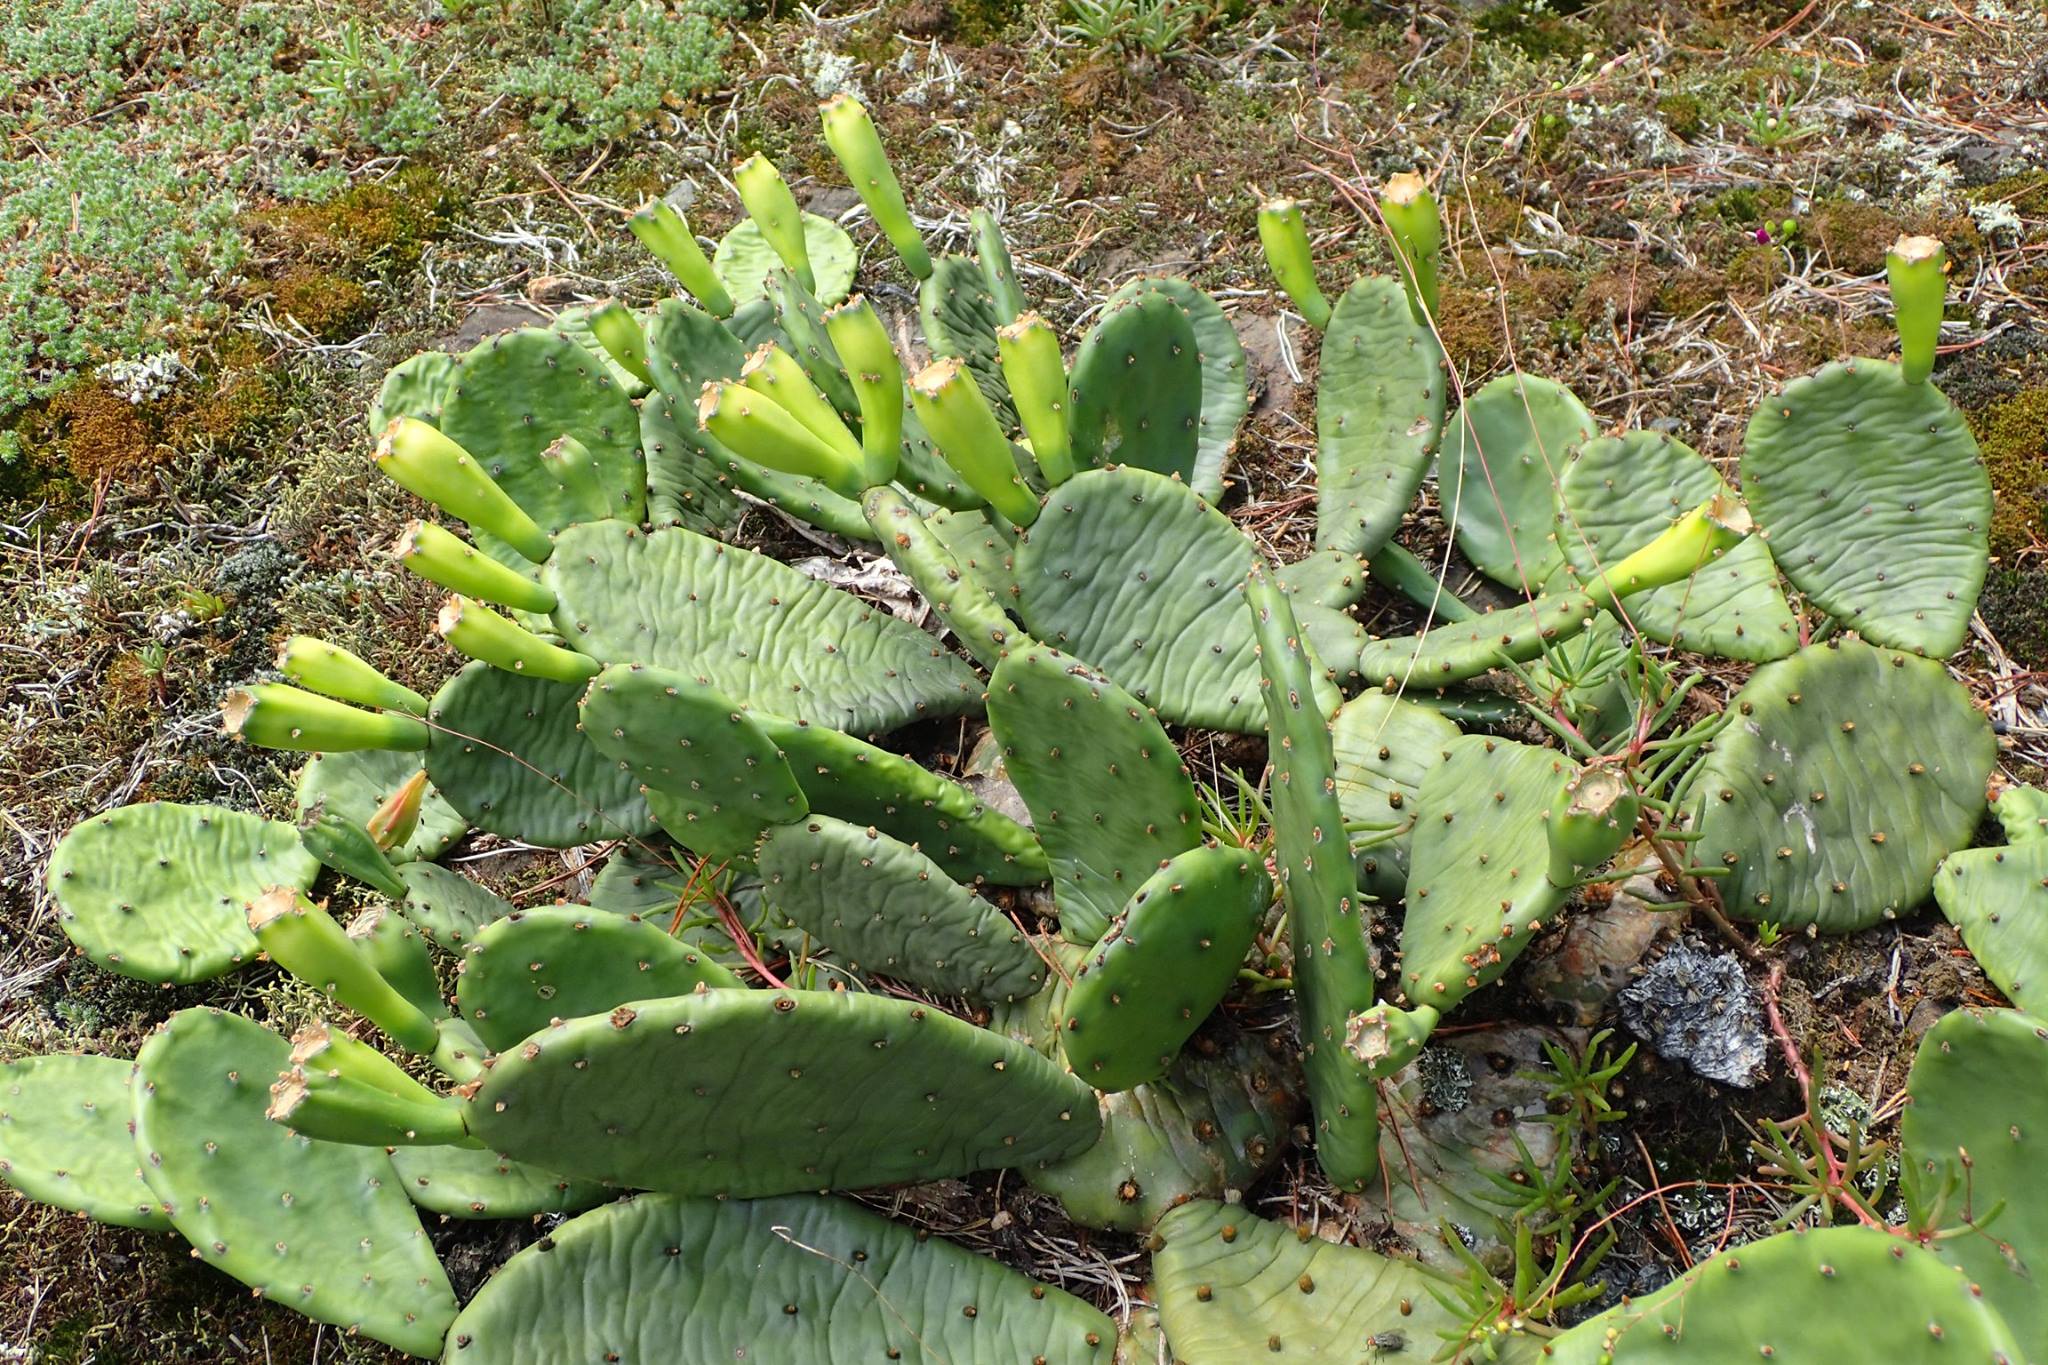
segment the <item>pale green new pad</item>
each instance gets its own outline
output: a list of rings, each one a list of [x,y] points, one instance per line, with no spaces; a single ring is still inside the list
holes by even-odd
[[[111,1057],[61,1054],[0,1061],[0,1181],[33,1200],[87,1215],[100,1222],[154,1230],[169,1229],[171,1222],[142,1176],[130,1126],[133,1109],[130,1082],[132,1062]]]

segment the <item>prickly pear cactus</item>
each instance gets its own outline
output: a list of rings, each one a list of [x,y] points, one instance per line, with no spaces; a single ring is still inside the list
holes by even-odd
[[[1877,644],[1943,658],[1962,646],[1987,569],[1992,492],[1973,437],[1963,415],[1931,383],[1909,383],[1894,364],[1858,358],[1829,365],[1760,403],[1747,428],[1741,471],[1745,494],[1772,554],[1789,579],[1821,609]]]
[[[390,1156],[406,1196],[420,1209],[455,1219],[516,1219],[542,1214],[579,1213],[603,1201],[613,1192],[599,1182],[574,1181],[493,1153],[464,1146],[398,1147]]]
[[[742,303],[769,295],[769,277],[786,268],[783,260],[768,243],[758,222],[749,217],[736,225],[717,243],[712,259],[712,269],[734,300]],[[830,219],[805,211],[800,216],[804,244],[814,279],[816,297],[828,304],[839,302],[850,292],[857,265],[857,249],[848,234]]]
[[[360,750],[313,756],[300,771],[295,787],[295,801],[300,816],[318,806],[339,817],[367,826],[372,816],[423,768],[419,755],[385,750]],[[409,835],[387,851],[395,861],[436,858],[446,851],[468,831],[468,824],[429,783],[421,798],[417,822]]]
[[[1558,481],[1559,509],[1556,533],[1567,563],[1586,582],[1603,567],[1644,546],[1684,514],[1728,488],[1713,467],[1683,443],[1661,432],[1633,431],[1618,437],[1599,437],[1583,442],[1563,465]],[[1798,648],[1798,624],[1785,600],[1768,544],[1754,535],[1690,578],[1634,597],[1626,606],[1631,622],[1653,638],[1699,652],[1759,663],[1787,656]]]
[[[828,1361],[926,1359],[1110,1365],[1117,1337],[1110,1319],[1062,1291],[1040,1286],[995,1262],[886,1220],[847,1201],[806,1196],[736,1202],[643,1194],[571,1221],[511,1260],[464,1311],[449,1333],[446,1365],[581,1365],[594,1360],[748,1361],[751,1365],[814,1365]]]
[[[1237,1205],[1197,1201],[1169,1212],[1157,1227],[1153,1271],[1162,1324],[1175,1359],[1189,1365],[1243,1365],[1247,1362],[1368,1361],[1409,1351],[1424,1360],[1458,1324],[1435,1294],[1450,1292],[1453,1282],[1415,1263],[1320,1239],[1306,1225],[1294,1228],[1264,1219]]]
[[[1426,688],[1443,687],[1473,679],[1511,660],[1524,663],[1539,656],[1547,647],[1575,637],[1599,616],[1600,607],[1588,593],[1568,591],[1478,614],[1469,620],[1439,624],[1416,636],[1372,638],[1348,615],[1310,606],[1299,613],[1319,655],[1339,681],[1381,686]]]
[[[174,1225],[205,1262],[251,1286],[258,1294],[314,1318],[424,1357],[437,1354],[457,1306],[448,1280],[384,1150],[309,1140],[264,1117],[271,1083],[290,1063],[290,1044],[252,1021],[211,1009],[188,1009],[175,1015],[145,1043],[137,1058],[133,1084],[134,1140],[144,1177]]]
[[[552,1027],[499,1058],[464,1111],[470,1131],[493,1149],[562,1173],[640,1188],[745,1198],[805,1190],[850,1189],[1056,1161],[1086,1148],[1100,1132],[1091,1090],[1036,1053],[917,1002],[852,992],[716,990],[648,1002]]]
[[[1906,912],[1927,898],[1940,860],[1968,842],[1985,805],[1984,787],[1997,753],[1989,723],[1938,662],[1849,639],[1816,646],[1758,669],[1733,700],[1734,719],[1690,778],[1700,813],[1698,861],[1727,864],[1731,872],[1717,883],[1729,914],[1742,919],[1845,933]]]
[[[740,978],[647,920],[573,905],[514,912],[484,928],[464,950],[456,994],[458,1008],[482,1041],[496,1051],[507,1051],[554,1020],[601,1014],[627,1002],[690,994],[700,989],[744,987]]]
[[[1345,821],[1353,828],[1352,842],[1361,888],[1384,899],[1399,899],[1407,882],[1410,844],[1419,810],[1419,792],[1429,772],[1447,759],[1450,747],[1460,734],[1457,725],[1432,709],[1375,689],[1368,690],[1339,709],[1330,722],[1338,797]]]
[[[2019,845],[2048,840],[2048,790],[2029,786],[2012,786],[2004,789],[1991,802],[1992,812],[2002,827],[2009,843]]]
[[[451,390],[456,358],[444,352],[423,352],[400,363],[388,371],[369,410],[367,426],[373,440],[396,418],[409,416],[437,425],[440,410]]]
[[[1401,285],[1389,278],[1370,276],[1358,279],[1337,302],[1323,341],[1316,399],[1317,473],[1317,547],[1363,556],[1374,554],[1391,539],[1422,483],[1442,433],[1445,408],[1445,369],[1441,351],[1428,327],[1415,321]]]
[[[2048,840],[2036,840],[1999,847],[1962,849],[1948,855],[1936,873],[1932,890],[1945,917],[1956,927],[1980,967],[2005,996],[2021,1008],[2038,1013],[2048,1012]]]
[[[59,842],[48,863],[47,880],[64,933],[97,965],[142,980],[182,984],[216,977],[254,955],[257,944],[247,928],[245,906],[271,886],[310,888],[320,867],[290,826],[221,807],[155,802],[119,807],[78,824]]]
[[[919,295],[921,331],[934,356],[960,359],[999,417],[1009,421],[1014,415],[1000,365],[997,329],[1011,321],[1002,315],[985,275],[975,260],[952,253],[933,258],[933,272],[921,281]]]
[[[401,914],[436,944],[451,950],[474,939],[486,926],[514,912],[514,906],[474,880],[439,864],[423,861],[401,863],[396,871],[408,889],[405,897],[395,903]]]
[[[111,1057],[55,1054],[0,1061],[0,1181],[27,1197],[115,1225],[163,1231],[171,1226],[157,1196],[144,1181],[130,1128],[133,1106],[130,1082],[132,1063]]]
[[[1250,406],[1245,353],[1230,319],[1207,293],[1178,277],[1151,277],[1128,282],[1111,295],[1104,308],[1114,308],[1122,301],[1156,295],[1168,298],[1185,314],[1193,331],[1201,372],[1198,438],[1189,485],[1198,496],[1214,504],[1224,493],[1224,477],[1239,428]]]
[[[1572,449],[1596,434],[1597,424],[1581,402],[1564,386],[1544,379],[1509,373],[1482,386],[1448,422],[1441,452],[1439,498],[1455,526],[1459,548],[1485,575],[1513,589],[1532,594],[1564,562],[1555,538],[1556,486]]]
[[[1087,463],[1130,465],[1191,484],[1195,474],[1199,447],[1204,377],[1192,322],[1179,304],[1161,292],[1136,295],[1111,304],[1077,351],[1070,374],[1072,439],[1076,456]]]
[[[1186,1039],[1200,1026],[1234,983],[1272,896],[1265,870],[1243,849],[1203,846],[1170,859],[1137,890],[1077,971],[1066,998],[1062,1045],[1073,1072],[1103,1092],[1124,1090],[1163,1077]]]

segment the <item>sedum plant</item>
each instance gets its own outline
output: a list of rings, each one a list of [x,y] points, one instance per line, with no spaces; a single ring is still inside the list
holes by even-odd
[[[1441,231],[1427,184],[1399,176],[1383,206],[1400,272],[1322,295],[1299,206],[1268,203],[1259,230],[1276,277],[1322,340],[1315,550],[1278,565],[1219,508],[1246,399],[1244,354],[1216,301],[1181,279],[1127,284],[1072,349],[1028,302],[994,219],[977,214],[974,254],[928,252],[866,112],[842,95],[821,110],[827,143],[913,279],[928,362],[897,352],[841,228],[805,214],[775,166],[756,156],[734,172],[749,218],[709,250],[669,205],[647,205],[630,225],[687,293],[638,310],[616,302],[392,370],[373,410],[374,466],[431,510],[395,533],[393,558],[449,593],[434,627],[458,666],[427,696],[304,636],[221,707],[230,734],[305,758],[295,826],[223,809],[148,802],[95,816],[60,843],[47,872],[63,929],[100,967],[162,984],[206,981],[262,956],[325,998],[328,1017],[289,1039],[234,1013],[185,1009],[128,1060],[35,1057],[0,1068],[0,1174],[30,1196],[116,1223],[175,1230],[221,1270],[317,1319],[450,1363],[675,1358],[1115,1361],[1158,1335],[1188,1365],[1432,1350],[1454,1359],[1804,1358],[1861,1331],[1894,1358],[2026,1359],[2042,1329],[2022,1275],[2042,1222],[2025,1178],[2026,1087],[1998,1107],[1961,1103],[1978,1072],[2039,1080],[2041,1026],[2009,1010],[1943,1021],[1916,1062],[1905,1138],[1908,1221],[1779,1234],[1570,1328],[1560,1315],[1597,1294],[1565,1247],[1591,1197],[1557,1140],[1507,1176],[1446,1147],[1430,1169],[1481,1230],[1400,1256],[1320,1243],[1230,1205],[1304,1132],[1329,1184],[1365,1199],[1401,1177],[1380,1120],[1411,1091],[1434,1030],[1571,910],[1578,890],[1658,860],[1684,914],[1844,933],[1938,899],[2016,1000],[2035,988],[2038,798],[2002,796],[2010,846],[1969,850],[1996,750],[1984,717],[1942,667],[1982,575],[1975,450],[1928,377],[1939,256],[1902,243],[1894,276],[1906,362],[1859,361],[1792,384],[1753,419],[1740,492],[1674,439],[1607,432],[1562,385],[1516,376],[1465,393],[1458,407],[1434,330]],[[1158,1324],[1120,1329],[1093,1306],[839,1197],[986,1170],[1014,1171],[1085,1226],[1149,1233]],[[732,538],[757,505],[890,558],[922,593],[954,646]],[[475,830],[545,848],[611,847],[586,903],[518,909],[438,859]],[[571,1216],[459,1306],[417,1212],[468,1218]],[[1473,563],[1523,598],[1490,613],[1466,607],[1393,538],[1433,468],[1448,528]],[[913,759],[904,730],[980,717],[1026,820]],[[1199,789],[1180,750],[1192,729],[1266,737],[1270,774],[1231,805]],[[1431,629],[1377,639],[1352,614],[1370,574],[1427,607]],[[1696,715],[1678,649],[1757,667],[1722,711]],[[1246,1028],[1249,1003],[1287,987],[1295,1032]],[[320,899],[348,883],[374,907],[344,926]],[[1487,731],[1515,695],[1541,743]],[[2011,1209],[1986,1253],[1986,1201]]]

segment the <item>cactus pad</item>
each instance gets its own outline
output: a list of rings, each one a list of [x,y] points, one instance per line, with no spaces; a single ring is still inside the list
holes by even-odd
[[[1439,499],[1455,527],[1458,546],[1482,573],[1511,588],[1531,594],[1564,562],[1555,538],[1556,483],[1573,448],[1596,434],[1596,422],[1580,401],[1564,386],[1541,378],[1507,374],[1493,380],[1474,393],[1448,423],[1441,452]]]
[[[296,779],[295,802],[300,816],[320,805],[332,814],[365,826],[376,811],[422,769],[419,754],[382,750],[362,750],[313,756],[304,766]],[[429,783],[422,796],[417,823],[411,836],[388,851],[393,861],[437,858],[468,832],[468,824]]]
[[[1133,466],[1191,483],[1195,475],[1200,441],[1204,378],[1197,339],[1187,312],[1170,296],[1152,291],[1111,302],[1077,350],[1070,373],[1072,442],[1075,457],[1084,463]]]
[[[450,950],[474,939],[485,926],[514,912],[513,906],[472,879],[433,862],[417,861],[398,865],[398,875],[407,885],[407,895],[399,904],[400,912],[432,941]]]
[[[1428,326],[1416,323],[1401,285],[1387,277],[1369,276],[1356,280],[1338,302],[1323,340],[1316,396],[1317,547],[1363,556],[1374,554],[1391,539],[1421,485],[1442,433],[1445,408],[1445,371],[1442,354]]]
[[[810,818],[768,830],[756,858],[770,909],[831,946],[855,973],[878,973],[936,991],[992,1001],[1007,1001],[1037,994],[1048,971],[1024,932],[997,908],[951,881],[940,867],[914,847],[873,830],[814,813]]]
[[[1830,364],[1760,404],[1748,425],[1741,467],[1744,490],[1757,523],[1785,575],[1820,608],[1876,643],[1943,658],[1962,645],[1985,577],[1993,493],[1963,415],[1931,384],[1906,382],[1894,364],[1866,359]]]
[[[917,1002],[853,993],[731,990],[654,1000],[558,1025],[499,1058],[465,1112],[471,1131],[490,1145],[551,1169],[634,1187],[745,1198],[806,1190],[853,1189],[1059,1160],[1091,1145],[1100,1129],[1091,1091],[1036,1053]]]
[[[631,402],[614,381],[604,363],[562,333],[529,327],[490,339],[458,358],[437,426],[476,459],[481,467],[535,521],[551,532],[576,522],[616,516],[635,522],[644,516],[647,476],[639,446],[639,420]],[[566,482],[540,455],[564,434],[575,438],[588,451],[588,477]]]
[[[2007,846],[1965,849],[1950,854],[1937,870],[1933,890],[1944,915],[1958,930],[1983,971],[2014,1004],[2037,1013],[2048,1012],[2048,841],[2036,840]]]
[[[155,1230],[169,1229],[170,1222],[141,1176],[130,1124],[133,1108],[130,1084],[131,1063],[115,1058],[86,1055],[45,1055],[0,1062],[0,1181],[29,1198],[115,1225]]]
[[[919,288],[920,320],[923,335],[934,355],[962,360],[998,417],[1008,423],[1014,416],[1006,383],[1001,373],[997,329],[1011,320],[1003,317],[981,267],[970,257],[949,253],[933,258],[933,272],[922,281]]]
[[[134,1077],[134,1133],[145,1179],[201,1260],[247,1283],[261,1295],[314,1318],[424,1357],[436,1354],[457,1306],[447,1278],[383,1150],[308,1140],[265,1117],[270,1085],[290,1063],[290,1044],[250,1020],[209,1009],[188,1009],[175,1015],[140,1049]]]
[[[1619,437],[1597,437],[1583,443],[1563,467],[1559,480],[1558,538],[1566,560],[1582,581],[1653,540],[1677,519],[1728,487],[1711,465],[1683,443],[1659,432],[1633,431]],[[1626,607],[1631,620],[1652,638],[1700,652],[1759,663],[1787,656],[1798,647],[1798,624],[1785,600],[1768,546],[1753,535],[1687,580],[1633,596]]]
[[[1076,973],[1066,1001],[1062,1043],[1071,1069],[1099,1090],[1115,1092],[1156,1080],[1166,1073],[1180,1049],[1230,989],[1271,898],[1271,885],[1262,865],[1242,848],[1201,847],[1176,855],[1140,886]]]
[[[850,1202],[806,1196],[738,1202],[642,1195],[581,1216],[515,1257],[481,1290],[450,1331],[446,1365],[588,1365],[591,1361],[743,1361],[750,1365],[799,1365],[876,1360],[1110,1365],[1116,1332],[1108,1317],[1059,1290],[1041,1287],[996,1262],[890,1222]]]
[[[482,929],[465,949],[456,995],[459,1010],[493,1051],[506,1051],[556,1020],[599,1014],[631,1001],[690,993],[699,988],[736,988],[744,984],[729,971],[675,939],[652,921],[575,906],[560,906],[513,913]]]
[[[405,1193],[418,1208],[457,1219],[515,1219],[541,1214],[577,1213],[604,1200],[608,1189],[597,1182],[573,1181],[490,1152],[455,1146],[397,1147],[390,1156]]]
[[[1170,736],[1146,708],[1112,682],[1056,650],[1038,648],[1011,654],[996,668],[989,685],[988,716],[1010,776],[1034,818],[1035,831],[1049,861],[1063,930],[1072,942],[1094,942],[1133,894],[1163,863],[1201,843],[1200,802]]]
[[[374,441],[391,422],[401,417],[412,417],[438,425],[439,413],[452,387],[457,358],[444,352],[428,351],[416,355],[393,367],[387,372],[368,414],[369,433]]]
[[[758,224],[750,217],[739,222],[717,243],[712,260],[713,269],[734,300],[742,303],[768,295],[768,278],[786,265],[765,239]],[[837,303],[848,295],[856,272],[857,250],[849,235],[832,220],[806,211],[801,214],[803,237],[819,300],[827,304]]]
[[[1118,289],[1105,304],[1106,309],[1128,299],[1161,294],[1179,306],[1193,329],[1201,371],[1201,404],[1196,455],[1188,484],[1198,495],[1211,502],[1219,501],[1224,491],[1224,477],[1239,428],[1250,407],[1246,357],[1234,325],[1210,295],[1180,277],[1152,277],[1130,281]]]
[[[607,663],[641,662],[683,671],[749,707],[860,734],[887,731],[914,720],[959,714],[979,706],[979,684],[971,670],[921,631],[779,562],[674,527],[648,534],[620,522],[600,522],[564,531],[542,577],[557,594],[556,627],[579,649]]]
[[[1174,480],[1141,469],[1087,470],[1051,492],[1041,515],[1014,555],[1018,613],[1034,637],[1099,669],[1175,724],[1243,732],[1256,728],[1260,716],[1253,640],[1240,598],[1242,581],[1257,554],[1252,544],[1222,515]]]
[[[288,825],[214,806],[153,802],[116,808],[75,825],[58,844],[48,863],[48,883],[63,931],[96,965],[150,982],[187,983],[216,977],[256,953],[256,943],[246,924],[245,906],[274,885],[308,889],[321,868]]]
[[[1941,859],[1968,842],[1985,807],[1984,788],[1997,748],[1989,723],[1938,662],[1850,640],[1816,646],[1758,669],[1733,700],[1737,715],[1690,778],[1700,807],[1698,861],[1726,863],[1732,871],[1717,884],[1731,916],[1845,933],[1911,909],[1926,899]]]
[[[1460,733],[1456,725],[1430,708],[1375,689],[1347,702],[1332,718],[1330,729],[1336,767],[1337,794],[1345,821],[1357,831],[1352,837],[1360,884],[1370,893],[1386,899],[1399,899],[1405,888],[1421,787],[1428,773],[1443,762]]]
[[[742,509],[709,449],[710,440],[703,432],[691,429],[694,409],[676,406],[664,393],[653,393],[639,404],[640,442],[647,460],[648,520],[654,526],[680,525],[708,535],[729,527],[738,520]]]
[[[443,686],[434,698],[427,772],[450,804],[480,828],[547,847],[568,848],[594,840],[649,833],[653,827],[635,775],[599,751],[580,730],[578,703],[585,688],[516,674],[474,661]]]
[[[1246,1365],[1250,1362],[1367,1362],[1407,1350],[1426,1360],[1444,1331],[1458,1324],[1435,1294],[1451,1292],[1453,1283],[1412,1262],[1320,1239],[1309,1232],[1258,1217],[1240,1206],[1199,1201],[1171,1211],[1160,1223],[1156,1234],[1164,1243],[1152,1262],[1162,1322],[1176,1360],[1189,1365]]]

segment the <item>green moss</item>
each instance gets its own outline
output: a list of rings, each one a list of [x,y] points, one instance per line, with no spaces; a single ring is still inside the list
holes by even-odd
[[[1547,7],[1524,0],[1504,0],[1481,13],[1474,22],[1474,29],[1482,36],[1515,48],[1532,59],[1575,58],[1588,47],[1586,35],[1576,26]]]
[[[312,265],[301,265],[287,269],[265,290],[278,320],[294,322],[319,341],[340,341],[361,333],[377,311],[361,283]]]
[[[323,203],[283,205],[257,215],[256,223],[272,243],[296,260],[318,264],[359,276],[393,277],[415,267],[427,244],[446,234],[459,208],[460,198],[438,170],[415,164],[387,181],[357,185]]]
[[[2048,570],[2013,568],[1995,564],[1988,574],[1979,602],[1979,611],[1987,625],[2012,658],[2031,661],[2048,658]]]
[[[1995,403],[1969,418],[1994,489],[1995,505],[1990,532],[1992,553],[2006,559],[2048,539],[2048,388],[2034,388]],[[2033,659],[2048,658],[2048,654],[2036,653],[2021,656]]]
[[[1004,34],[1028,9],[1027,0],[948,0],[947,8],[951,16],[950,35],[958,41],[979,46],[992,42]]]
[[[1695,95],[1683,92],[1676,92],[1664,96],[1657,101],[1656,108],[1668,128],[1679,137],[1690,139],[1702,131],[1705,126],[1705,115],[1701,100]]]
[[[2003,177],[1988,184],[1965,191],[1966,196],[1973,204],[2008,203],[2016,213],[2026,217],[2048,217],[2048,170],[2029,170]]]

